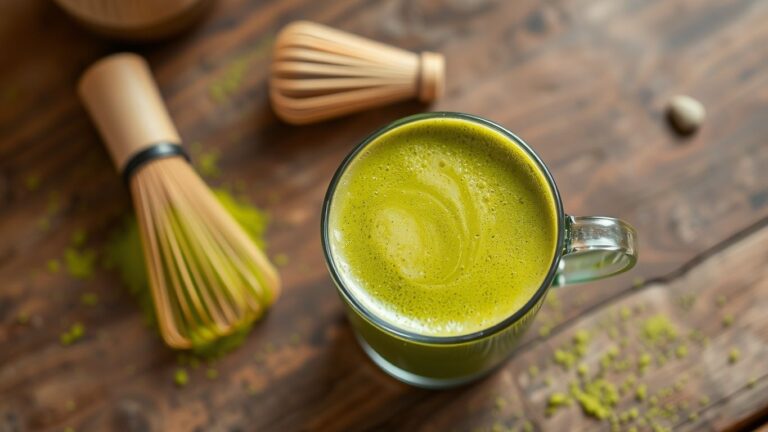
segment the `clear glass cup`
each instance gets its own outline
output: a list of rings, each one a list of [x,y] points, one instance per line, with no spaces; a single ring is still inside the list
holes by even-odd
[[[636,232],[629,224],[619,219],[607,217],[576,217],[565,214],[557,187],[548,169],[535,152],[519,137],[497,124],[483,118],[461,113],[436,112],[415,115],[396,121],[372,134],[355,147],[343,161],[331,181],[322,209],[321,233],[324,252],[330,274],[346,307],[348,318],[363,349],[375,363],[392,376],[411,385],[428,388],[446,388],[470,382],[488,373],[506,359],[539,310],[549,289],[553,287],[596,280],[621,273],[633,267],[638,257]],[[485,329],[467,335],[439,337],[423,335],[399,328],[368,311],[341,280],[329,240],[329,215],[337,185],[350,164],[363,149],[383,134],[406,124],[432,118],[452,118],[468,121],[497,131],[528,153],[546,179],[555,201],[558,229],[556,250],[548,272],[540,286],[524,306],[502,321]]]

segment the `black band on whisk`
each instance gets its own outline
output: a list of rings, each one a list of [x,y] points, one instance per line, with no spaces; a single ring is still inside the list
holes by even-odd
[[[129,159],[124,168],[122,174],[123,179],[126,184],[130,184],[130,180],[133,174],[143,165],[155,159],[179,156],[183,157],[187,162],[191,162],[189,156],[179,144],[168,142],[159,142],[138,152]]]

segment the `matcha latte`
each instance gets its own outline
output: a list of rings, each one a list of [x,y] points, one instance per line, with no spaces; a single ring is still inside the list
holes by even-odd
[[[328,213],[328,243],[340,279],[358,303],[372,315],[396,328],[415,334],[436,337],[460,336],[479,332],[501,322],[522,308],[542,285],[553,263],[558,237],[558,215],[555,198],[546,178],[532,157],[508,136],[481,124],[461,118],[429,117],[407,123],[380,134],[353,156],[337,182]]]

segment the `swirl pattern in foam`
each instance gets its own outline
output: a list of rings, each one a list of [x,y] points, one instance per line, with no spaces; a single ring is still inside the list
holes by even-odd
[[[557,234],[555,201],[546,179],[530,156],[504,135],[487,127],[465,120],[450,118],[433,118],[414,121],[388,131],[369,144],[355,156],[339,180],[331,205],[329,217],[331,251],[340,276],[357,300],[374,315],[406,330],[430,336],[450,336],[472,333],[494,325],[512,314],[524,305],[543,281],[553,258]]]

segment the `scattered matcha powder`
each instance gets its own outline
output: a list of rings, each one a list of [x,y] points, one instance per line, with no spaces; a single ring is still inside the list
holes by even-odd
[[[179,387],[183,387],[187,385],[189,381],[189,377],[187,372],[186,369],[182,368],[177,368],[174,374],[174,383]]]
[[[531,378],[533,378],[537,377],[539,373],[539,369],[537,365],[533,364],[531,365],[530,365],[528,369],[528,373]]]
[[[702,406],[706,406],[710,403],[710,399],[708,396],[704,395],[699,398],[699,404]]]
[[[570,397],[564,393],[556,392],[551,394],[548,400],[548,407],[555,409],[563,406],[570,405],[571,401]]]
[[[733,324],[734,320],[734,316],[733,315],[729,313],[730,314],[726,314],[723,316],[722,323],[723,327],[729,327]]]
[[[38,219],[38,226],[40,230],[47,231],[50,227],[51,223],[51,219],[58,213],[61,208],[61,198],[59,193],[54,191],[49,194],[48,198],[48,202],[46,207],[45,214]]]
[[[619,344],[621,348],[625,348],[628,347],[629,343],[629,339],[625,336],[620,339]]]
[[[754,388],[757,382],[757,378],[755,377],[751,377],[747,383],[747,388],[751,389]]]
[[[249,57],[243,56],[230,63],[220,77],[213,81],[209,88],[209,96],[217,103],[224,103],[234,94],[239,90],[241,84],[249,63]]]
[[[688,348],[686,345],[682,344],[676,348],[675,353],[676,357],[679,358],[683,358],[687,356],[688,354]]]
[[[287,254],[283,253],[279,253],[275,255],[273,259],[275,264],[278,266],[282,267],[288,264],[289,260]]]
[[[585,378],[588,376],[589,372],[588,366],[584,363],[580,363],[577,367],[577,372],[581,377]]]
[[[574,342],[577,346],[581,345],[585,345],[589,343],[591,336],[590,334],[587,330],[581,329],[575,333],[573,338]]]
[[[60,270],[60,263],[58,259],[51,259],[49,260],[48,260],[46,265],[49,272],[52,273],[58,273]]]
[[[217,378],[219,374],[217,369],[213,368],[208,368],[206,371],[206,377],[211,380],[213,380]]]
[[[216,148],[208,151],[202,151],[197,157],[197,168],[202,175],[209,178],[215,178],[221,175],[221,171],[219,167],[220,153]]]
[[[611,416],[611,408],[618,403],[619,397],[618,392],[613,384],[606,380],[601,378],[584,384],[583,389],[576,384],[570,385],[570,395],[578,402],[585,414],[602,420]]]
[[[272,44],[273,37],[265,37],[259,42],[255,48],[239,56],[227,64],[224,71],[215,79],[211,83],[209,89],[209,95],[214,102],[218,104],[224,103],[230,100],[230,98],[240,90],[244,78],[251,62],[257,60],[265,55],[269,52],[269,48]]]
[[[85,333],[85,326],[81,323],[77,322],[72,325],[68,330],[60,335],[60,343],[64,346],[68,346],[73,344],[83,338]]]
[[[685,385],[686,381],[684,380],[677,380],[673,385],[673,390],[676,392],[682,391]]]
[[[507,404],[507,402],[505,398],[501,396],[498,396],[495,400],[495,407],[497,411],[501,411]]]
[[[719,307],[721,307],[725,305],[726,303],[726,297],[723,295],[718,295],[716,299],[716,305]]]
[[[97,294],[90,292],[86,292],[81,295],[80,299],[82,304],[88,306],[94,306],[98,304],[98,298]]]
[[[666,316],[659,314],[657,314],[645,320],[642,325],[642,336],[646,341],[656,345],[661,345],[668,342],[674,341],[677,337],[677,333],[672,324]]]
[[[639,384],[636,389],[635,392],[635,399],[639,402],[645,401],[647,397],[647,386],[644,384]]]
[[[737,348],[736,349],[735,347],[730,349],[728,357],[728,361],[730,364],[734,364],[738,362],[740,359],[741,355],[741,351]]]
[[[76,248],[81,247],[84,245],[87,239],[87,232],[83,229],[78,229],[73,232],[71,240],[71,245]]]
[[[571,352],[558,349],[554,353],[554,361],[558,364],[567,369],[571,368],[576,360],[574,355]]]
[[[542,337],[547,337],[551,332],[552,327],[548,324],[543,324],[539,329],[539,335]]]
[[[30,317],[29,313],[25,312],[19,312],[16,319],[18,324],[23,325],[27,325],[30,321]]]
[[[533,429],[533,425],[529,420],[525,420],[522,426],[522,428],[523,432],[533,432],[534,428]]]
[[[631,309],[627,306],[623,306],[620,310],[620,317],[622,321],[626,321],[630,318],[631,314]]]
[[[643,286],[645,282],[645,279],[641,277],[635,277],[633,280],[633,287],[635,288],[639,288]]]
[[[79,279],[88,279],[92,277],[94,273],[94,267],[96,260],[96,253],[92,250],[79,251],[75,248],[69,247],[64,251],[64,259],[67,270],[70,276]]]

